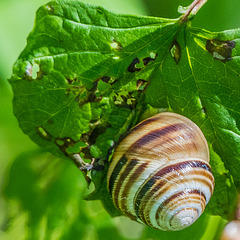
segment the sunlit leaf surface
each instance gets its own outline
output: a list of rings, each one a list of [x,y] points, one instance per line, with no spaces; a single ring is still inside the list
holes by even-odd
[[[239,136],[240,114],[240,90],[239,45],[240,31],[236,30],[214,33],[191,27],[189,22],[150,17],[144,17],[111,13],[103,8],[84,4],[76,1],[57,1],[49,3],[38,10],[34,29],[29,36],[27,45],[14,65],[13,74],[10,81],[14,92],[14,112],[22,129],[31,139],[50,152],[61,157],[68,157],[75,153],[79,153],[85,159],[107,160],[109,151],[124,133],[144,116],[148,116],[160,110],[177,112],[191,119],[201,128],[209,143],[211,156],[211,163],[216,181],[215,192],[208,206],[208,212],[228,219],[232,217],[236,198],[240,183],[240,140]],[[100,199],[110,214],[117,215],[108,196],[105,183],[105,170],[91,172],[97,190],[86,198],[90,199]]]

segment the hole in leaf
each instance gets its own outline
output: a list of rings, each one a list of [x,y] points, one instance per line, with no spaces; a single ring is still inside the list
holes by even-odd
[[[130,72],[140,71],[143,67],[147,65],[149,62],[154,61],[156,60],[157,54],[156,54],[152,52],[151,52],[149,56],[150,57],[143,58],[142,60],[138,60],[140,59],[138,58],[133,59],[132,63],[129,66],[127,70]]]
[[[25,70],[26,76],[30,79],[37,79],[38,77],[38,73],[40,72],[40,68],[38,64],[34,63],[32,64],[34,65],[28,64],[28,66],[26,68],[26,72]]]
[[[172,47],[170,51],[171,55],[175,61],[177,65],[179,63],[181,56],[181,49],[179,43],[175,40],[173,43]]]
[[[157,54],[156,54],[152,52],[150,53],[150,57],[147,57],[143,59],[143,62],[144,66],[148,64],[149,62],[154,61],[156,60]]]
[[[119,45],[115,42],[111,43],[113,44],[110,44],[112,48],[116,49],[118,46]]]
[[[107,76],[105,76],[101,78],[102,81],[106,83],[108,83],[111,78]]]
[[[68,137],[66,138],[56,138],[55,141],[56,144],[63,153],[67,156],[71,155],[71,154],[83,152],[83,149],[88,148],[88,144],[87,141],[80,139],[82,140],[75,141],[72,139]],[[88,157],[92,158],[91,156]]]
[[[138,80],[137,81],[136,86],[138,91],[145,91],[148,85],[148,82],[146,80],[140,79]]]
[[[137,102],[138,95],[137,91],[129,92],[125,90],[123,90],[120,92],[115,94],[114,99],[115,97],[114,104],[117,105],[119,107],[132,108],[130,109],[134,108]]]
[[[207,111],[205,107],[203,107],[202,110],[202,111],[205,115]]]
[[[111,77],[105,76],[101,78],[102,81],[106,83],[108,83],[112,85],[118,80],[119,79],[117,79],[113,77]]]
[[[41,127],[37,127],[36,131],[38,135],[39,135],[43,138],[47,140],[51,140],[51,136],[48,132],[44,130],[45,129]]]
[[[122,47],[121,43],[117,42],[114,38],[112,42],[110,45],[112,49],[119,51],[123,48]]]
[[[46,5],[46,9],[51,12],[55,11],[54,10],[54,7],[50,5]]]
[[[206,50],[212,55],[214,59],[219,60],[223,62],[230,61],[232,58],[232,49],[234,49],[236,45],[235,41],[229,41],[211,40],[207,40],[206,45]]]
[[[136,64],[140,63],[140,60],[138,58],[134,58],[136,59],[133,59],[132,63],[130,64],[127,70],[130,72],[132,72],[132,73],[136,71],[139,71],[143,68],[138,68],[137,69]]]
[[[156,59],[157,55],[156,53],[152,52],[150,52],[150,58],[154,60]]]
[[[66,79],[68,83],[68,84],[72,84],[74,81],[74,79],[72,79],[66,78]]]
[[[101,101],[102,97],[102,96],[98,88],[101,84],[100,82],[104,83],[105,84],[104,82],[98,79],[98,80],[94,82],[90,92],[89,93],[88,98],[87,96],[86,102],[97,102]]]

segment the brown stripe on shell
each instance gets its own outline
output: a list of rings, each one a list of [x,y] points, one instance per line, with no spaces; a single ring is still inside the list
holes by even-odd
[[[176,178],[180,175],[175,175],[178,173],[174,172],[173,173],[172,175],[170,171],[170,174],[167,174],[167,176],[161,177],[157,177],[158,178],[155,185],[148,190],[152,190],[146,193],[145,193],[144,197],[150,197],[165,185],[171,181],[173,183],[172,179],[173,180],[174,179],[177,181],[176,184],[184,183],[190,180],[187,178]],[[201,183],[202,183],[208,187],[211,193],[213,192],[214,184],[214,180],[213,176],[210,172],[200,169],[199,168],[196,172],[196,169],[190,169],[187,173],[189,177],[192,176],[203,176],[206,178],[195,178],[195,180]],[[170,188],[166,188],[166,189],[162,194],[169,189]],[[157,178],[154,175],[153,178]],[[187,172],[183,173],[186,174],[186,173]],[[160,180],[161,178],[161,182]]]
[[[130,176],[128,176],[127,183],[124,187],[124,189],[121,195],[121,196],[119,196],[119,192],[115,193],[114,196],[116,193],[116,197],[118,197],[118,201],[120,201],[120,208],[119,205],[116,205],[124,214],[130,218],[130,219],[135,220],[138,218],[127,210],[128,209],[127,202],[127,197],[126,198],[120,197],[122,196],[128,196],[130,190],[137,179],[147,167],[148,163],[143,163],[136,168],[135,169],[129,168],[130,170]],[[116,188],[119,188],[120,190],[121,184],[127,176],[125,173],[121,175],[121,179],[119,179],[118,184]],[[131,171],[132,169],[132,173]]]
[[[145,195],[149,189],[151,189],[154,184],[162,178],[169,173],[174,171],[177,172],[185,168],[190,168],[188,169],[195,168],[202,168],[210,172],[211,174],[211,169],[210,165],[205,162],[199,161],[184,161],[186,162],[175,163],[177,164],[170,165],[153,173],[141,187],[141,188],[135,198],[135,205],[139,206],[140,204],[140,202]],[[160,186],[158,187],[161,187],[161,183],[159,184]]]
[[[112,172],[112,173],[109,179],[109,183],[108,186],[110,195],[112,196],[115,182],[119,174],[120,173],[127,162],[128,160],[126,156],[124,155],[123,155],[116,165]]]
[[[166,207],[168,204],[174,202],[174,199],[176,199],[182,196],[187,195],[192,195],[190,194],[198,195],[204,199],[204,202],[206,202],[206,197],[204,193],[196,189],[189,189],[182,191],[175,194],[171,196],[162,203],[159,207],[159,209],[162,208]],[[198,198],[199,200],[201,199],[199,198]]]
[[[165,213],[169,210],[178,211],[179,204],[187,205],[187,199],[194,204],[197,203],[196,207],[200,212],[200,205],[204,209],[209,196],[213,191],[214,185],[214,181],[209,164],[209,154],[207,141],[199,128],[190,120],[177,114],[171,113],[161,113],[138,124],[128,132],[115,150],[112,161],[112,165],[108,174],[108,184],[109,190],[113,196],[115,205],[126,215],[134,220],[141,220],[151,227],[152,223],[149,215],[153,206],[163,212],[158,213],[158,218],[165,219]],[[151,169],[157,169],[149,176],[145,176],[148,179],[143,180],[148,164]],[[188,187],[189,199],[182,197]],[[194,208],[185,208],[193,211],[194,219],[197,215]],[[169,196],[167,200],[161,194]],[[176,163],[178,159],[185,162]],[[172,227],[176,230],[178,226]],[[155,216],[151,214],[151,219]],[[131,159],[134,160],[130,165]],[[136,215],[134,217],[134,210]],[[180,188],[177,187],[181,184]],[[140,184],[141,186],[137,189]]]
[[[206,205],[206,200],[205,202],[204,196],[201,195],[200,198],[195,193],[195,196],[191,196],[191,199],[188,199],[187,201],[190,201],[191,203],[195,203],[199,205],[200,203],[202,210],[204,210]],[[182,201],[183,202],[187,202],[185,201],[187,200],[185,199],[181,199],[177,200],[177,199],[174,201],[169,203],[167,207],[170,211],[171,211],[175,208],[176,204],[180,205]],[[194,195],[193,193],[192,195]]]
[[[133,133],[134,132],[138,131],[142,128],[146,127],[147,125],[152,123],[153,122],[157,121],[159,118],[159,116],[157,117],[154,116],[154,117],[149,118],[141,122],[134,127],[129,131],[127,135],[129,135]]]
[[[112,196],[113,200],[114,203],[117,208],[119,208],[119,201],[121,201],[121,199],[119,199],[119,193],[122,187],[123,182],[125,181],[127,176],[132,172],[134,168],[139,162],[139,161],[135,159],[131,159],[133,160],[128,160],[128,161],[125,165],[125,167],[123,171],[119,172],[118,176],[118,180],[116,181],[115,182],[116,186]]]
[[[114,157],[115,156],[119,154],[121,155],[124,152],[126,155],[126,150],[128,150],[122,147],[123,146],[119,147],[119,146],[122,142],[122,141],[127,139],[132,133],[137,131],[137,132],[141,131],[141,129],[146,127],[148,125],[159,120],[159,116],[157,115],[153,117],[152,117],[141,122],[127,132],[127,134],[123,135],[120,139],[118,143],[115,147],[115,152],[112,159],[112,163],[114,163],[115,162]]]
[[[186,201],[189,202],[199,204],[201,205],[202,211],[205,209],[206,202],[206,198],[204,194],[201,191],[197,190],[188,189],[177,193],[173,195],[167,199],[160,205],[156,211],[156,215],[155,216],[156,222],[159,222],[160,220],[160,216],[163,210],[172,211],[173,211],[173,209],[179,206],[184,202],[186,203]],[[192,208],[192,207],[190,208],[196,210],[198,215],[201,215],[201,211],[200,213],[197,208]],[[186,198],[182,197],[185,195],[189,196]],[[149,220],[147,223],[148,224]]]
[[[150,192],[145,195],[140,204],[138,212],[139,212],[139,214],[138,218],[139,218],[145,223],[148,225],[150,225],[150,221],[149,216],[144,213],[144,206],[145,208],[144,202],[147,200],[144,200],[149,198],[148,203],[149,201],[153,201],[155,200],[150,200],[150,196],[151,198],[154,193],[154,190],[151,190]],[[154,196],[154,199],[158,199],[168,191],[171,187],[171,185],[170,185],[166,187],[164,187],[161,191],[160,190],[156,196]],[[196,179],[197,182],[200,182],[208,186],[209,182],[203,179]],[[180,184],[184,184],[184,183],[189,181],[189,179],[185,179],[177,182]],[[156,191],[159,190],[159,186],[161,183],[155,186]],[[162,186],[168,183],[166,180],[162,185]],[[203,201],[206,203],[206,200]],[[193,175],[194,177],[194,174]]]
[[[152,117],[150,118],[145,120],[139,123],[128,131],[125,135],[124,133],[120,138],[119,141],[116,145],[115,148],[118,149],[116,148],[120,145],[121,141],[125,139],[130,135],[135,132],[140,130],[153,122],[157,121],[160,118],[158,117]]]
[[[184,171],[184,174],[188,174],[188,176],[192,175],[193,176],[204,176],[205,179],[196,178],[195,181],[202,183],[209,188],[211,194],[213,190],[213,185],[209,183],[208,178],[210,182],[214,181],[213,176],[210,171],[205,171],[205,166],[203,168],[202,163],[203,165],[207,164],[199,161],[190,161],[190,166],[189,166],[189,162],[184,162],[175,164],[164,168],[154,173],[142,184],[141,188],[135,197],[134,202],[135,210],[136,214],[141,220],[147,224],[147,221],[143,213],[144,203],[147,198],[149,202],[151,198],[157,191],[159,193],[153,198],[159,199],[161,195],[165,194],[171,187],[174,183],[173,180],[177,180],[176,184],[183,184],[190,180],[187,178],[177,179],[178,176],[174,176],[177,172],[182,171],[185,167],[190,167],[188,171]],[[162,187],[167,184],[167,187]],[[201,169],[204,169],[202,172]],[[191,163],[196,162],[193,164]]]
[[[188,151],[189,154],[191,152],[193,155],[195,151],[196,153],[196,144],[193,142],[185,142],[185,144],[179,144],[177,145],[174,143],[179,141],[180,136],[175,137],[171,136],[167,137],[169,138],[163,138],[158,140],[158,142],[151,144],[153,145],[145,146],[140,148],[136,148],[134,151],[132,148],[131,153],[126,151],[126,155],[134,154],[134,153],[148,158],[148,160],[160,160],[161,158],[162,157],[169,160],[170,161],[174,159],[171,159],[177,156],[173,155],[177,152],[179,154]]]
[[[159,145],[158,141],[162,139],[161,138],[167,135],[171,135],[172,133],[181,130],[179,129],[183,129],[184,124],[180,123],[176,123],[178,124],[174,124],[167,126],[165,126],[159,129],[155,129],[149,132],[136,141],[131,145],[127,151],[127,152],[131,152],[141,148],[154,142],[155,145]]]
[[[171,160],[174,158],[176,158],[175,153],[179,155],[187,152],[192,155],[197,154],[198,157],[198,151],[199,147],[194,137],[198,136],[193,136],[191,132],[184,129],[184,128],[180,130],[166,133],[166,135],[157,135],[158,130],[147,133],[143,136],[141,136],[140,140],[135,141],[129,148],[125,150],[125,154],[129,156],[133,156],[138,157],[141,159],[147,158],[150,161],[160,160],[162,158]],[[149,141],[152,139],[154,141]],[[167,128],[162,128],[165,129]]]

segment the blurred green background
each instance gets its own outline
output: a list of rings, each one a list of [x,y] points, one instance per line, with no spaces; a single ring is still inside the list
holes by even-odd
[[[113,219],[106,213],[99,202],[92,202],[80,201],[82,195],[88,191],[82,175],[78,171],[71,163],[59,161],[47,154],[41,153],[37,146],[26,136],[22,132],[12,112],[11,100],[13,96],[7,80],[11,75],[11,67],[26,44],[26,39],[34,24],[35,13],[38,7],[49,1],[43,0],[0,0],[0,123],[0,209],[0,239],[37,239],[57,239],[62,234],[66,236],[61,239],[140,239],[161,239],[156,231],[150,234],[139,224],[129,221],[122,217]],[[157,16],[171,18],[178,17],[177,9],[179,5],[188,6],[192,1],[186,0],[83,0],[83,2],[104,6],[108,9],[116,12]],[[213,31],[219,31],[240,27],[240,0],[209,0],[194,19],[193,25]],[[67,191],[69,204],[68,215],[75,217],[69,218],[69,222],[59,222],[55,221],[55,225],[50,227],[40,212],[40,210],[48,209],[46,213],[57,220],[63,217],[52,213],[56,207],[62,208],[61,202],[56,201],[56,195],[60,198],[62,194],[67,194],[60,189],[58,195],[55,191],[58,187],[57,182],[68,177],[75,183],[73,190],[77,189],[77,193],[71,193],[67,184],[65,191]],[[38,169],[44,168],[50,161],[53,169],[61,175],[68,168],[62,179],[55,173],[51,187],[48,187],[48,193],[55,195],[55,201],[41,204],[44,199],[39,199],[39,193],[36,193],[31,181],[41,179],[41,186],[36,186],[37,189],[44,189],[44,173],[47,179],[52,175]],[[208,219],[212,228],[213,235],[222,227],[223,221],[219,218],[211,218],[203,216],[203,222]],[[10,165],[15,162],[9,176],[15,175],[9,183],[6,177],[10,170]],[[19,198],[25,212],[18,213]],[[16,198],[7,203],[4,198],[8,195]],[[39,206],[39,218],[33,219],[34,213]],[[5,216],[8,211],[9,218],[15,216],[15,220],[9,221]],[[32,232],[26,229],[26,222],[32,226]],[[38,228],[39,236],[33,231],[34,227]],[[32,168],[36,170],[34,174],[30,173],[26,175]],[[72,226],[73,231],[69,234],[68,226]],[[66,225],[64,231],[60,229],[61,224]],[[8,186],[8,190],[4,190],[4,186]],[[23,189],[16,189],[20,185]],[[26,192],[22,195],[24,187]],[[82,209],[81,214],[76,213]],[[54,167],[60,166],[58,170]],[[61,165],[65,167],[62,171]],[[51,167],[47,169],[51,172]],[[40,223],[36,221],[41,219]],[[49,228],[53,230],[48,232]]]

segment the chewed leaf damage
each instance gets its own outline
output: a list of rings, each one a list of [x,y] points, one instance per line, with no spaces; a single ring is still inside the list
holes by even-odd
[[[52,138],[51,134],[46,131],[43,127],[40,126],[36,128],[36,131],[38,135],[44,139],[49,140],[53,139]]]
[[[181,49],[179,43],[175,40],[173,43],[171,50],[170,49],[171,55],[176,63],[177,64],[179,63],[181,56]]]
[[[127,71],[132,73],[138,71],[142,70],[144,66],[146,66],[149,62],[154,61],[156,60],[157,56],[157,54],[152,52],[149,55],[149,57],[144,58],[140,60],[139,58],[134,58],[129,66],[128,65]]]
[[[232,49],[234,49],[236,45],[235,41],[229,41],[211,40],[207,40],[206,45],[206,50],[212,55],[214,59],[219,60],[223,62],[230,61],[232,58]]]
[[[25,79],[29,80],[33,80],[40,79],[42,78],[44,74],[42,70],[41,69],[39,64],[35,63],[32,64],[28,63],[27,67],[26,65],[25,74]]]

